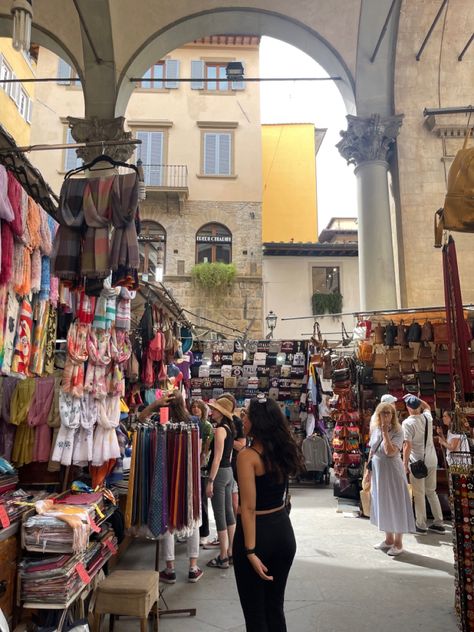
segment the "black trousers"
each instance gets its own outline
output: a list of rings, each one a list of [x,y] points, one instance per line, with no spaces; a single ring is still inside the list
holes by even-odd
[[[256,516],[256,553],[268,569],[268,574],[274,577],[273,581],[262,580],[254,570],[246,556],[243,529],[240,515],[238,515],[236,530],[233,546],[234,569],[239,596],[245,619],[247,632],[287,632],[284,610],[284,595],[288,576],[296,551],[296,542],[292,526],[287,511],[283,509],[274,513]]]
[[[208,498],[206,494],[206,490],[208,477],[201,475],[201,503],[202,523],[199,529],[201,538],[206,538],[210,535],[209,526],[208,501]]]

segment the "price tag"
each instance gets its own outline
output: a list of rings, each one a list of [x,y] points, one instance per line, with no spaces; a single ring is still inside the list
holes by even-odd
[[[95,505],[93,505],[97,513],[101,519],[105,518],[105,516],[104,514],[96,503],[93,504]]]
[[[112,554],[116,554],[117,552],[117,548],[114,544],[112,540],[107,540],[105,543],[107,547],[111,552]]]
[[[87,572],[83,564],[79,562],[76,566],[75,569],[80,578],[86,585],[90,583],[91,579],[91,578]]]
[[[10,526],[10,520],[8,515],[6,511],[5,505],[0,505],[0,523],[3,528],[6,528]]]
[[[101,529],[89,515],[89,523],[92,530],[93,531],[96,533],[100,533],[101,531]]]

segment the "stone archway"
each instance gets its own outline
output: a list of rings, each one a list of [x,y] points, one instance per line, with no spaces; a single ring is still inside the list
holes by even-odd
[[[298,48],[312,57],[332,76],[338,76],[343,79],[336,83],[349,113],[355,113],[355,86],[353,76],[339,53],[322,37],[315,31],[302,23],[283,15],[273,12],[254,9],[220,9],[196,13],[176,22],[153,34],[135,53],[130,59],[119,77],[117,91],[116,116],[123,115],[135,85],[130,82],[129,78],[141,76],[157,59],[165,56],[168,52],[194,40],[210,35],[227,34],[239,34],[266,35],[286,42]]]

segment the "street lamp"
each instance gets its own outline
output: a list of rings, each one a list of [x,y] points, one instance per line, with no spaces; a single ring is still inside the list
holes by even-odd
[[[33,13],[32,0],[13,0],[11,11],[13,18],[13,23],[12,44],[14,49],[18,51],[23,51],[26,53],[30,50],[31,40],[31,28]]]
[[[265,319],[268,329],[270,330],[267,336],[267,339],[272,339],[273,337],[273,332],[276,326],[278,318],[276,314],[275,314],[271,309]]]

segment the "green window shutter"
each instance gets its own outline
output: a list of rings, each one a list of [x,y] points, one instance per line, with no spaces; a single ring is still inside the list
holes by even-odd
[[[170,89],[177,89],[179,86],[179,82],[175,80],[179,78],[179,70],[180,64],[179,60],[174,60],[170,59],[165,61],[165,88]]]
[[[191,83],[191,89],[196,90],[204,90],[204,62],[200,60],[191,60],[191,77],[193,81]]]
[[[59,58],[58,66],[58,70],[57,77],[60,79],[56,82],[61,85],[71,85],[71,67],[63,59]]]

